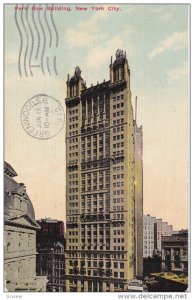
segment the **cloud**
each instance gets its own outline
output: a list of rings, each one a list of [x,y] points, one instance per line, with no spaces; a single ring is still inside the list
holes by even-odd
[[[175,68],[166,72],[168,76],[169,79],[174,81],[175,80],[181,79],[187,77],[188,77],[188,66],[187,62],[185,62],[181,64]]]
[[[188,40],[188,35],[187,31],[182,31],[184,32],[176,32],[170,36],[163,40],[159,43],[158,47],[154,48],[149,55],[150,58],[152,58],[159,54],[160,54],[168,50],[176,51],[187,46]]]
[[[111,13],[107,11],[103,11],[101,12],[96,12],[89,18],[84,21],[78,23],[76,27],[67,29],[66,33],[65,31],[65,36],[67,44],[71,47],[88,47],[94,43],[95,43],[100,40],[100,41],[107,36],[100,30],[99,25],[103,19],[107,18],[110,14]]]
[[[91,48],[86,59],[86,66],[98,69],[101,69],[103,64],[110,60],[110,58],[113,53],[113,51],[115,51],[118,49],[122,49],[124,46],[124,41],[128,40],[130,44],[130,52],[134,52],[134,47],[131,41],[131,44],[130,41],[131,36],[134,32],[134,31],[128,28],[124,28],[119,34],[115,35],[108,39],[105,39],[103,43],[102,42]],[[129,53],[128,51],[128,55],[129,57]]]
[[[97,68],[98,69],[102,68],[102,64],[103,64],[109,60],[112,54],[113,49],[123,48],[122,47],[122,38],[118,37],[113,37],[113,38],[107,41],[102,45],[97,45],[96,47],[92,48],[88,55],[86,59],[86,66],[91,67]]]

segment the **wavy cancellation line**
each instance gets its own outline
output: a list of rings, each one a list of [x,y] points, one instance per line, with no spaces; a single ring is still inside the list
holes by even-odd
[[[40,33],[38,29],[37,25],[35,21],[34,12],[34,10],[32,10],[32,19],[33,23],[37,36],[38,41],[37,44],[36,56],[35,56],[37,60],[39,51],[40,45]]]
[[[31,68],[31,62],[33,50],[34,44],[34,35],[29,21],[28,16],[28,9],[26,12],[26,18],[27,22],[31,37],[31,42],[32,40],[31,46],[29,60],[29,68],[31,76],[33,76],[33,74]],[[29,8],[29,5],[28,6]]]
[[[19,36],[18,68],[18,72],[20,77],[25,76],[25,77],[34,76],[36,72],[40,72],[44,75],[58,75],[57,68],[57,58],[55,54],[55,51],[59,44],[59,37],[56,25],[54,21],[53,12],[51,9],[50,13],[47,9],[47,5],[42,6],[40,3],[39,7],[44,9],[36,11],[32,9],[32,5],[28,4],[27,9],[19,11],[15,10],[14,18]]]
[[[18,60],[18,71],[20,76],[22,76],[21,69],[21,56],[23,45],[23,38],[21,30],[18,23],[17,16],[17,10],[15,10],[15,16],[14,14],[15,21],[20,37],[20,46]]]

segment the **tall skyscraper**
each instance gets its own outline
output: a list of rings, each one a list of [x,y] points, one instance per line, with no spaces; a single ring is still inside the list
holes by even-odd
[[[122,50],[117,50],[115,60],[110,62],[110,79],[87,89],[85,82],[81,76],[81,70],[77,66],[73,76],[67,80],[67,97],[65,101],[67,110],[66,135],[66,240],[66,291],[88,292],[97,291],[125,291],[129,280],[136,276],[139,257],[137,255],[138,236],[136,228],[135,191],[135,149],[133,108],[131,103],[130,74],[126,53]]]

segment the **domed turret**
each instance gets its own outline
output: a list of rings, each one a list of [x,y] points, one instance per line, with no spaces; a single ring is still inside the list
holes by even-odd
[[[113,64],[112,63],[112,59],[111,57],[110,72],[110,77],[111,83],[115,83],[124,80],[128,82],[129,80],[130,70],[129,72],[128,62],[126,58],[126,52],[121,49],[118,49],[115,54],[116,58]]]
[[[124,65],[126,58],[126,52],[122,51],[124,50],[118,49],[116,52],[116,60],[114,61],[113,68],[119,65]]]
[[[13,178],[13,177],[10,172],[7,171],[11,170],[11,166],[5,162],[4,167],[4,174],[5,172],[4,181],[4,209],[5,213],[9,211],[10,210],[15,210],[19,212],[27,213],[32,219],[35,219],[35,215],[33,206],[31,201],[26,192],[26,188],[24,184],[22,183],[17,183]],[[15,176],[18,174],[14,175]]]
[[[68,73],[67,88],[67,98],[78,97],[80,96],[82,90],[85,89],[86,89],[86,83],[81,76],[81,70],[77,65],[75,68],[74,75],[69,79],[69,75]]]

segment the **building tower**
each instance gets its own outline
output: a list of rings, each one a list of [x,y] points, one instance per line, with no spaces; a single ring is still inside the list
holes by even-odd
[[[130,80],[130,72],[125,52],[117,49],[115,61],[110,63],[110,80],[87,88],[85,82],[82,78],[80,68],[76,67],[74,76],[67,79],[67,97],[65,101],[67,110],[66,139],[66,228],[66,291],[91,292],[125,291],[129,280],[134,278],[136,271],[135,257],[136,253],[135,222],[135,190],[134,186],[135,174],[134,129],[133,110],[131,101]]]

